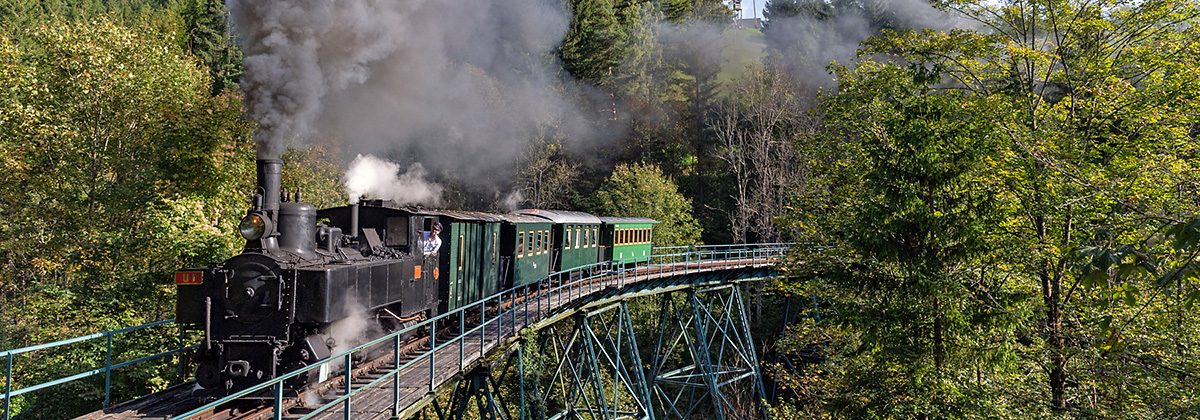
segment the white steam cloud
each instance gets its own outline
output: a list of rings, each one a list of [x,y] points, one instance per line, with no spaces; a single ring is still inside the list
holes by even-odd
[[[521,209],[521,204],[526,201],[523,193],[519,190],[514,190],[503,198],[500,202],[501,209],[507,212],[512,212]]]
[[[434,206],[440,204],[443,187],[426,180],[428,173],[420,163],[413,163],[402,174],[400,165],[369,155],[357,155],[344,175],[344,184],[351,203],[357,203],[362,196],[393,201],[400,205],[420,204]]]

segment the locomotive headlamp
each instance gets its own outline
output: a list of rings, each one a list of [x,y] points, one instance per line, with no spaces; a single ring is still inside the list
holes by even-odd
[[[256,214],[249,214],[240,221],[239,229],[243,237],[248,240],[255,240],[261,238],[266,231],[266,223],[260,215]]]

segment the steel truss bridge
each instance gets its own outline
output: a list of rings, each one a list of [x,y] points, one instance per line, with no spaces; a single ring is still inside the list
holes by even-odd
[[[512,288],[364,344],[349,351],[201,407],[188,396],[189,384],[108,408],[83,417],[88,419],[167,418],[381,419],[436,418],[440,420],[470,418],[495,420],[558,419],[616,420],[621,419],[768,418],[762,380],[741,286],[775,276],[774,265],[789,249],[791,244],[753,244],[697,247],[655,248],[656,255],[631,264],[603,263],[553,274],[535,284]],[[109,374],[112,369],[156,357],[183,354],[184,347],[48,383],[12,390],[12,355],[60,344],[53,344],[1,352],[9,361],[4,397],[4,420],[9,418],[8,404],[12,396],[90,374]],[[284,382],[317,368],[344,377],[318,397],[297,396],[284,390]],[[230,410],[232,400],[248,396],[268,399],[268,405],[253,409]],[[414,332],[426,335],[417,349],[401,340]],[[113,331],[61,342],[66,343],[105,336],[111,344]],[[653,317],[654,332],[634,328],[636,318],[643,325]],[[360,366],[368,359],[373,366]]]

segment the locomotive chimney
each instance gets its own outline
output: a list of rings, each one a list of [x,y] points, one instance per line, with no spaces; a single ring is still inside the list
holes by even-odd
[[[273,216],[277,213],[280,203],[280,195],[282,167],[282,161],[278,159],[260,159],[256,161],[257,167],[257,185],[263,197],[263,201],[262,210]]]

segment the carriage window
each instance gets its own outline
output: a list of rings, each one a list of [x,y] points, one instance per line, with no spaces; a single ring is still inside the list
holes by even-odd
[[[548,229],[547,231],[543,231],[543,235],[544,239],[543,244],[543,253],[549,253],[550,249],[550,232]]]
[[[597,227],[592,229],[591,240],[591,244],[593,247],[597,246],[598,236],[598,231]]]
[[[459,243],[458,260],[458,270],[462,272],[463,268],[465,255],[464,244],[464,236],[460,235],[458,239]]]
[[[407,246],[409,243],[409,217],[387,217],[387,228],[385,234],[385,244],[388,246]]]
[[[537,231],[537,239],[535,251],[535,255],[539,255],[543,253],[544,240],[542,231]]]
[[[575,249],[579,249],[580,247],[581,235],[581,230],[576,228],[575,233],[575,243],[574,247]]]
[[[492,248],[492,262],[495,263],[498,258],[498,242],[497,233],[493,231]]]
[[[526,254],[530,256],[534,256],[534,249],[535,241],[534,232],[529,232],[529,240],[526,247]]]
[[[525,244],[525,232],[520,232],[518,235],[518,240],[516,250],[517,257],[519,258],[523,257],[523,253]]]
[[[590,245],[590,229],[584,229],[583,232],[583,247],[587,249]]]

